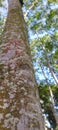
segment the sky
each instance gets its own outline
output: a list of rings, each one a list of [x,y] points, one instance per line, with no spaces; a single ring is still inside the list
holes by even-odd
[[[6,17],[7,16],[7,0],[4,1],[4,8],[2,8],[0,7],[0,11],[2,13],[2,17]],[[41,70],[39,70],[40,71],[39,73],[38,72],[36,73],[36,77],[39,82],[40,80],[44,79],[43,75],[41,75]],[[36,33],[33,35],[32,31],[29,31],[30,39],[32,40],[37,37]],[[58,4],[55,4],[53,5],[51,4],[51,9],[55,9],[55,8],[58,9]],[[47,33],[44,31],[42,33],[41,32],[39,33],[39,37],[41,37]],[[43,0],[43,3],[45,7],[47,5],[47,0]],[[37,67],[37,65],[34,65],[35,68]],[[43,21],[44,19],[42,19]],[[50,77],[51,77],[51,74]],[[5,7],[6,7],[6,8]],[[32,37],[31,37],[32,36]],[[49,71],[49,70],[48,70]],[[40,73],[40,74],[39,73]],[[41,75],[41,76],[40,75]]]
[[[29,30],[29,34],[30,40],[34,40],[32,39],[37,38],[39,36],[39,38],[42,37],[48,33],[46,32],[44,31],[46,30],[41,31],[43,30],[39,31],[39,35],[38,36],[37,36],[36,32],[34,35],[32,31],[33,30]],[[7,4],[7,0],[6,0],[3,2],[4,8],[0,8],[0,12],[2,13],[2,17],[6,17],[7,15],[7,9],[8,5]],[[50,6],[51,9],[56,9],[54,8],[58,9],[58,4],[51,4],[51,8]],[[43,79],[43,75],[40,76],[38,73],[36,73],[37,77],[36,75],[37,79],[41,79],[39,80]],[[47,6],[47,0],[42,0],[43,2],[44,7]],[[52,33],[53,31],[54,30],[49,30],[48,34],[49,33]],[[43,23],[45,22],[44,18],[42,19],[41,19]],[[38,66],[34,65],[36,69],[36,67]]]

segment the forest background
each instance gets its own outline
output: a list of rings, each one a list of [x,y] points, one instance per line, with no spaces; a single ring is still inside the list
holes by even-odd
[[[58,122],[58,0],[24,0],[24,4],[22,9],[23,11],[24,16],[26,23],[27,28],[28,30],[28,34],[29,42],[31,50],[32,57],[35,73],[36,79],[38,84],[38,88],[40,97],[40,104],[41,102],[43,116],[45,120],[45,124],[48,130],[48,129],[55,130],[55,128],[58,130],[56,127]],[[3,0],[0,0],[0,34],[2,33],[6,19],[7,15],[7,1]],[[0,40],[1,42],[1,38],[0,36]]]

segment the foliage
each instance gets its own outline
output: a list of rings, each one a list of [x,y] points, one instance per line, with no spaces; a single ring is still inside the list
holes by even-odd
[[[57,95],[58,89],[58,84],[56,83],[54,78],[51,72],[51,68],[53,72],[55,75],[57,79],[58,77],[58,0],[35,0],[37,1],[31,0],[25,0],[24,3],[23,11],[25,19],[28,25],[28,30],[30,45],[32,57],[33,62],[35,70],[35,73],[38,84],[39,87],[38,87],[40,94],[42,109],[44,109],[44,113],[49,115],[49,113],[51,109],[50,107],[51,103],[51,96],[49,90],[49,84],[52,90],[55,101],[55,106],[58,106],[58,93]],[[4,24],[3,19],[0,19],[0,24],[2,28],[3,22]],[[1,34],[2,30],[0,27],[0,32]],[[1,3],[0,1],[0,7],[2,4]],[[54,127],[53,124],[52,127]],[[49,120],[50,122],[50,119]],[[56,129],[57,130],[58,128]]]
[[[55,130],[58,130],[58,126],[57,126]]]
[[[51,96],[49,90],[49,84],[51,88],[54,96],[55,101],[55,105],[58,106],[58,98],[57,94],[58,90],[58,84],[56,83],[54,78],[51,72],[51,69],[55,75],[56,79],[58,78],[58,28],[57,30],[58,26],[58,1],[52,0],[45,0],[45,2],[41,0],[37,0],[35,3],[35,5],[33,1],[29,3],[28,4],[27,9],[26,7],[26,11],[29,7],[30,9],[30,11],[28,12],[26,16],[26,20],[28,23],[29,36],[32,57],[35,70],[36,74],[36,78],[39,85],[39,90],[40,96],[42,103],[41,102],[42,107],[47,115],[48,114],[49,114],[51,102],[50,99],[51,101]],[[32,37],[31,38],[31,33],[34,36]],[[54,127],[56,124],[56,122],[54,126],[51,127]],[[31,3],[32,5],[32,6],[29,4]],[[53,123],[55,122],[53,119]],[[32,7],[30,8],[30,7],[30,6]],[[43,68],[43,72],[42,70]],[[45,74],[45,78],[44,76]],[[49,107],[49,111],[48,109]]]

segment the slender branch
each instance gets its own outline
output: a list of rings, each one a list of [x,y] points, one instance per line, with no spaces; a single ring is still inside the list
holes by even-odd
[[[27,11],[24,15],[25,19],[31,9],[33,8],[36,3],[38,3],[38,1],[36,1],[38,0],[34,1]]]
[[[47,53],[44,47],[43,46],[43,50],[44,50],[47,62],[47,64],[52,75],[52,76],[54,79],[57,85],[58,85],[58,80],[52,68],[51,67],[51,66],[48,59]]]
[[[51,102],[52,106],[50,107],[52,107],[52,111],[54,115],[57,125],[58,125],[58,117],[55,110],[54,106],[55,106],[54,96],[50,85],[48,81],[48,78],[44,71],[43,67],[39,61],[39,64],[40,66],[44,77],[48,86],[50,95],[51,97]]]
[[[46,57],[47,64],[49,68],[51,74],[56,84],[58,85],[58,80],[52,68],[51,69],[51,64],[50,64],[46,50],[42,43],[41,44],[41,45]],[[37,38],[38,36],[38,32],[36,30]]]

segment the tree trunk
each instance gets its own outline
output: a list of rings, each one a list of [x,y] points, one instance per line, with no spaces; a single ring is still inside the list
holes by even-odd
[[[2,36],[2,43],[0,47],[0,130],[44,130],[44,126],[41,109],[40,105],[40,101],[37,90],[33,67],[31,57],[30,50],[27,37],[26,25],[22,14],[21,6],[19,2],[19,0],[8,0],[8,14],[7,19],[4,30]]]
[[[58,85],[58,80],[52,68],[50,63],[49,62],[47,53],[44,47],[43,48],[43,49],[45,53],[47,64],[47,65],[49,68],[51,74],[56,84]]]
[[[45,74],[43,66],[42,67],[41,63],[39,63],[44,77],[48,86],[49,91],[51,100],[50,103],[51,101],[51,106],[50,106],[52,111],[57,125],[58,125],[58,116],[54,107],[55,107],[54,95],[53,94],[50,84],[49,84],[47,75]]]

